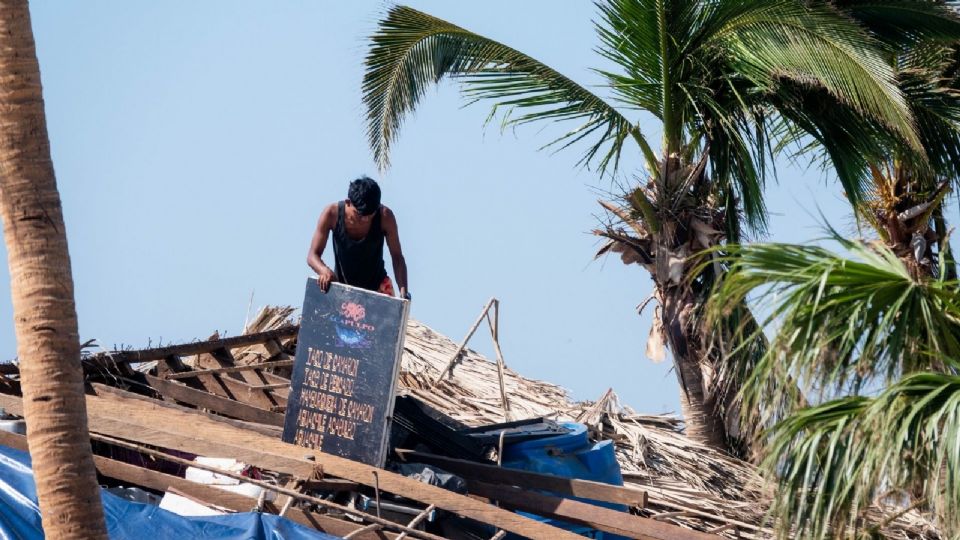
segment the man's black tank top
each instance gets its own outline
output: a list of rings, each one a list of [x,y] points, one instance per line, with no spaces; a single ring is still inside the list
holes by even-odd
[[[382,228],[381,209],[377,210],[372,220],[368,234],[362,240],[355,240],[349,237],[346,229],[345,202],[341,200],[338,204],[338,215],[333,237],[335,256],[335,270],[337,278],[340,282],[370,290],[376,291],[383,280],[387,275],[383,258],[384,235]]]

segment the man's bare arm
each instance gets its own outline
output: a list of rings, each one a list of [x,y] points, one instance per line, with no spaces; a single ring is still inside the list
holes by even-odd
[[[329,287],[329,283],[336,280],[334,272],[323,262],[322,257],[329,235],[330,231],[335,227],[337,218],[337,207],[333,204],[324,209],[318,221],[311,243],[307,259],[308,265],[318,274],[318,284],[325,292]]]
[[[395,276],[401,297],[404,297],[408,291],[407,267],[405,261],[400,242],[396,218],[393,212],[388,207],[383,207],[382,222],[382,226],[386,241],[391,257]]]

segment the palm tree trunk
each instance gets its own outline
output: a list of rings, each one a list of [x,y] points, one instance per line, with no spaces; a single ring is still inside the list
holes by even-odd
[[[11,277],[11,287],[28,441],[46,538],[107,538],[88,431],[73,285],[62,212],[49,148],[39,70],[27,0],[0,0],[0,209]]]
[[[687,435],[690,439],[721,451],[729,451],[724,421],[711,394],[707,389],[701,362],[708,360],[704,353],[705,348],[700,346],[699,337],[692,331],[690,318],[696,307],[695,300],[679,288],[660,287],[659,298],[662,309],[661,314],[663,327],[672,356],[681,392],[681,406]]]

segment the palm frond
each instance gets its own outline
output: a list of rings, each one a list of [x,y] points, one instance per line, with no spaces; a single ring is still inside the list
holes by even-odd
[[[898,136],[881,124],[836,100],[821,88],[811,88],[791,82],[780,85],[774,99],[778,110],[785,121],[778,133],[772,136],[777,139],[776,147],[781,150],[788,147],[797,148],[794,159],[805,159],[835,174],[851,204],[856,208],[863,200],[865,195],[871,188],[870,166],[884,162],[890,157],[890,150],[900,144]]]
[[[711,157],[711,177],[719,197],[738,202],[750,229],[763,231],[766,213],[762,197],[772,145],[767,123],[779,114],[792,117],[807,113],[800,107],[819,106],[815,101],[790,99],[780,94],[799,87],[825,95],[829,101],[843,104],[857,114],[894,131],[919,149],[911,114],[896,83],[892,66],[879,54],[875,42],[862,27],[824,3],[808,5],[794,0],[760,0],[752,2],[702,2],[651,0],[609,0],[599,5],[602,17],[598,25],[602,54],[623,69],[621,73],[603,72],[621,103],[646,109],[663,120],[665,137],[679,132],[680,142],[666,142],[672,148],[703,132],[709,137]],[[832,155],[842,167],[841,180],[856,187],[863,178],[863,149],[831,141]],[[822,131],[845,129],[844,125],[812,123],[810,117],[800,127]],[[849,141],[869,141],[862,131],[847,133]],[[739,224],[729,223],[730,233],[738,229]],[[668,101],[675,110],[665,111]],[[740,219],[733,211],[728,218]],[[684,126],[669,126],[670,121]]]
[[[779,477],[780,488],[773,507],[782,536],[794,533],[797,537],[820,539],[841,536],[836,532],[849,527],[871,528],[860,520],[865,509],[878,502],[904,507],[919,506],[936,512],[938,525],[947,537],[953,538],[960,534],[960,376],[940,373],[916,373],[907,376],[874,398],[848,397],[798,411],[779,424],[772,432],[765,468]]]
[[[795,145],[801,149],[799,153],[834,171],[851,204],[858,210],[874,186],[871,169],[879,165],[896,162],[909,169],[914,189],[932,189],[944,178],[951,180],[954,185],[960,185],[960,91],[947,87],[939,72],[907,65],[901,67],[897,82],[917,123],[917,134],[923,149],[922,154],[907,146],[899,136],[880,123],[835,100],[820,89],[782,84],[777,94],[777,109],[791,124],[777,134],[779,149]],[[803,144],[812,140],[816,145]]]
[[[927,42],[952,42],[960,38],[960,19],[947,2],[926,0],[829,0],[831,4],[867,27],[875,37],[884,43],[893,51]]]
[[[856,515],[860,504],[870,505],[876,492],[875,471],[869,469],[870,442],[865,436],[861,424],[863,412],[870,405],[870,400],[862,397],[848,397],[794,412],[776,426],[772,433],[762,466],[778,479],[779,486],[771,510],[781,537],[820,539],[846,536],[838,532],[846,528],[851,517]]]
[[[881,42],[897,73],[896,82],[915,121],[917,140],[905,142],[901,134],[883,123],[818,88],[807,85],[781,85],[775,97],[779,102],[778,111],[801,129],[780,133],[787,136],[778,146],[794,144],[810,136],[817,144],[800,144],[802,154],[809,155],[826,168],[834,169],[852,205],[859,211],[865,195],[871,188],[870,168],[895,160],[911,168],[914,181],[929,187],[940,182],[936,175],[956,179],[958,168],[958,96],[948,72],[956,62],[953,45],[960,37],[960,20],[947,3],[935,0],[822,0],[821,4],[834,7],[855,20]]]
[[[822,5],[805,6],[798,2],[770,0],[759,6],[750,3],[752,8],[717,30],[715,39],[728,49],[728,61],[733,70],[753,81],[758,87],[776,91],[778,80],[786,79],[826,89],[836,99],[860,112],[878,120],[898,133],[914,148],[920,148],[912,116],[898,87],[893,69],[877,51],[875,42],[862,28]]]
[[[759,311],[768,314],[761,326],[775,331],[765,360],[746,383],[743,391],[751,412],[762,413],[769,396],[767,383],[785,374],[798,378],[805,390],[831,396],[833,392],[856,392],[872,381],[891,381],[903,374],[930,369],[943,356],[960,357],[960,299],[957,294],[958,283],[944,280],[923,280],[913,277],[897,256],[883,246],[847,241],[836,235],[835,239],[850,256],[840,256],[820,247],[779,244],[760,244],[724,247],[728,255],[723,259],[731,268],[709,302],[713,322],[726,316],[725,306],[735,306],[754,293],[761,293]]]
[[[455,77],[465,85],[465,93],[473,100],[489,99],[495,101],[493,114],[500,110],[521,111],[517,116],[507,116],[506,123],[521,124],[536,121],[579,121],[578,126],[547,144],[566,146],[591,137],[592,141],[581,162],[588,164],[597,158],[601,169],[617,165],[624,142],[632,138],[639,144],[648,162],[655,161],[651,148],[639,129],[613,107],[582,86],[538,61],[507,46],[432,16],[404,6],[391,7],[371,39],[372,45],[366,58],[366,71],[363,83],[363,100],[367,109],[369,143],[381,168],[389,167],[389,150],[405,117],[413,111],[429,86],[437,83],[445,76]]]
[[[908,67],[900,73],[900,85],[917,121],[918,131],[924,151],[923,162],[917,164],[917,157],[910,154],[905,155],[914,166],[918,173],[922,173],[924,168],[928,163],[933,175],[927,184],[932,184],[938,180],[937,176],[952,179],[955,184],[960,180],[960,89],[946,86],[940,72],[920,68]]]

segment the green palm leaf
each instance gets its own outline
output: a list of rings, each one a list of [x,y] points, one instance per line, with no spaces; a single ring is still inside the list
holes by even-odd
[[[910,161],[919,174],[929,166],[930,173],[925,187],[930,188],[942,177],[953,180],[955,184],[960,183],[960,86],[948,86],[940,71],[921,66],[915,66],[907,64],[899,76],[900,84],[916,119],[921,143],[925,151],[922,162],[919,157],[907,152],[900,152],[904,159]]]
[[[780,81],[789,80],[826,89],[837,99],[897,130],[905,138],[916,143],[911,115],[897,86],[893,69],[877,51],[875,41],[859,26],[824,4],[807,5],[793,0],[773,0],[706,2],[651,0],[612,0],[600,6],[604,18],[599,30],[605,56],[624,68],[624,74],[608,76],[625,103],[636,103],[669,122],[663,107],[665,100],[689,95],[689,110],[671,116],[674,122],[699,122],[708,112],[697,104],[715,94],[719,88],[716,82],[746,78],[754,86],[730,97],[724,108],[728,113],[752,104],[767,94],[776,92]],[[664,32],[667,37],[666,47],[661,42]]]
[[[960,376],[940,373],[917,373],[909,375],[874,398],[854,397],[840,399],[798,411],[778,425],[772,432],[770,449],[763,466],[780,477],[774,508],[783,537],[792,533],[799,537],[821,539],[839,536],[835,531],[848,527],[864,527],[860,520],[866,508],[879,501],[934,510],[940,528],[950,539],[960,535]]]
[[[872,503],[875,495],[875,483],[862,481],[876,478],[867,469],[870,465],[867,458],[872,447],[863,435],[861,416],[870,403],[867,398],[851,397],[796,411],[776,426],[772,433],[763,464],[764,468],[778,478],[779,486],[771,509],[781,537],[821,539],[846,536],[833,531],[843,530],[859,508],[858,502],[865,505]]]
[[[917,134],[923,151],[919,152],[905,144],[899,134],[890,131],[888,127],[835,100],[822,89],[783,84],[778,94],[778,111],[791,122],[790,128],[776,134],[778,149],[796,145],[801,149],[795,156],[813,154],[814,159],[834,169],[851,203],[858,209],[874,186],[870,169],[881,164],[896,162],[911,169],[915,189],[933,190],[945,178],[960,186],[960,86],[947,78],[946,71],[952,67],[951,49],[934,45],[915,48],[899,57],[897,83],[917,124]],[[817,145],[803,145],[811,136]]]
[[[871,30],[874,36],[892,49],[898,50],[906,46],[913,46],[924,42],[937,41],[954,42],[960,29],[960,20],[950,5],[956,3],[939,0],[830,0],[830,3]]]
[[[405,116],[413,111],[429,86],[438,83],[445,75],[455,77],[466,85],[465,91],[472,99],[491,99],[497,102],[491,115],[501,108],[516,109],[524,112],[506,120],[517,125],[537,120],[579,121],[579,125],[548,144],[568,145],[592,136],[593,140],[582,161],[589,164],[606,146],[606,151],[599,156],[601,169],[616,164],[625,140],[631,137],[639,144],[648,162],[655,163],[655,156],[638,128],[614,108],[580,85],[538,61],[507,46],[411,8],[398,6],[390,9],[372,38],[372,46],[366,58],[367,68],[363,83],[363,99],[368,111],[368,138],[376,159],[382,168],[389,167],[389,151]]]
[[[763,9],[754,9],[718,32],[718,37],[731,52],[730,63],[735,70],[754,81],[758,86],[775,91],[777,78],[782,78],[823,87],[840,101],[850,104],[854,109],[879,120],[900,134],[915,148],[921,147],[914,131],[913,120],[897,85],[893,70],[877,52],[872,40],[863,33],[862,29],[827,10],[815,6],[807,9],[795,2],[772,1]]]
[[[665,147],[672,151],[704,134],[709,142],[711,174],[723,199],[739,201],[748,224],[755,229],[763,229],[766,214],[762,196],[772,135],[767,130],[779,114],[831,142],[831,151],[845,185],[859,186],[863,178],[865,149],[833,142],[828,136],[840,131],[859,146],[872,139],[878,123],[919,149],[911,114],[898,87],[893,69],[876,49],[877,44],[862,28],[824,3],[809,6],[793,0],[725,1],[611,0],[598,4],[602,17],[598,27],[602,54],[621,68],[621,72],[603,71],[620,103],[649,110],[664,122]],[[820,108],[820,102],[797,98],[797,88],[822,94],[822,99],[850,109],[856,116],[869,118],[871,122],[819,125],[806,107]],[[729,237],[736,238],[737,223],[728,224]]]
[[[851,256],[840,256],[820,247],[771,244],[726,247],[730,269],[710,300],[710,315],[716,325],[726,317],[726,306],[735,306],[755,293],[762,293],[757,309],[768,314],[760,326],[773,332],[769,350],[747,379],[743,391],[747,411],[766,421],[784,412],[771,402],[770,383],[794,376],[806,391],[823,395],[858,391],[870,383],[896,380],[901,374],[943,367],[937,364],[942,357],[960,357],[960,299],[956,294],[958,283],[944,280],[923,280],[913,277],[896,255],[880,245],[867,246],[838,237],[834,238]],[[760,330],[745,329],[740,341],[745,342]]]

